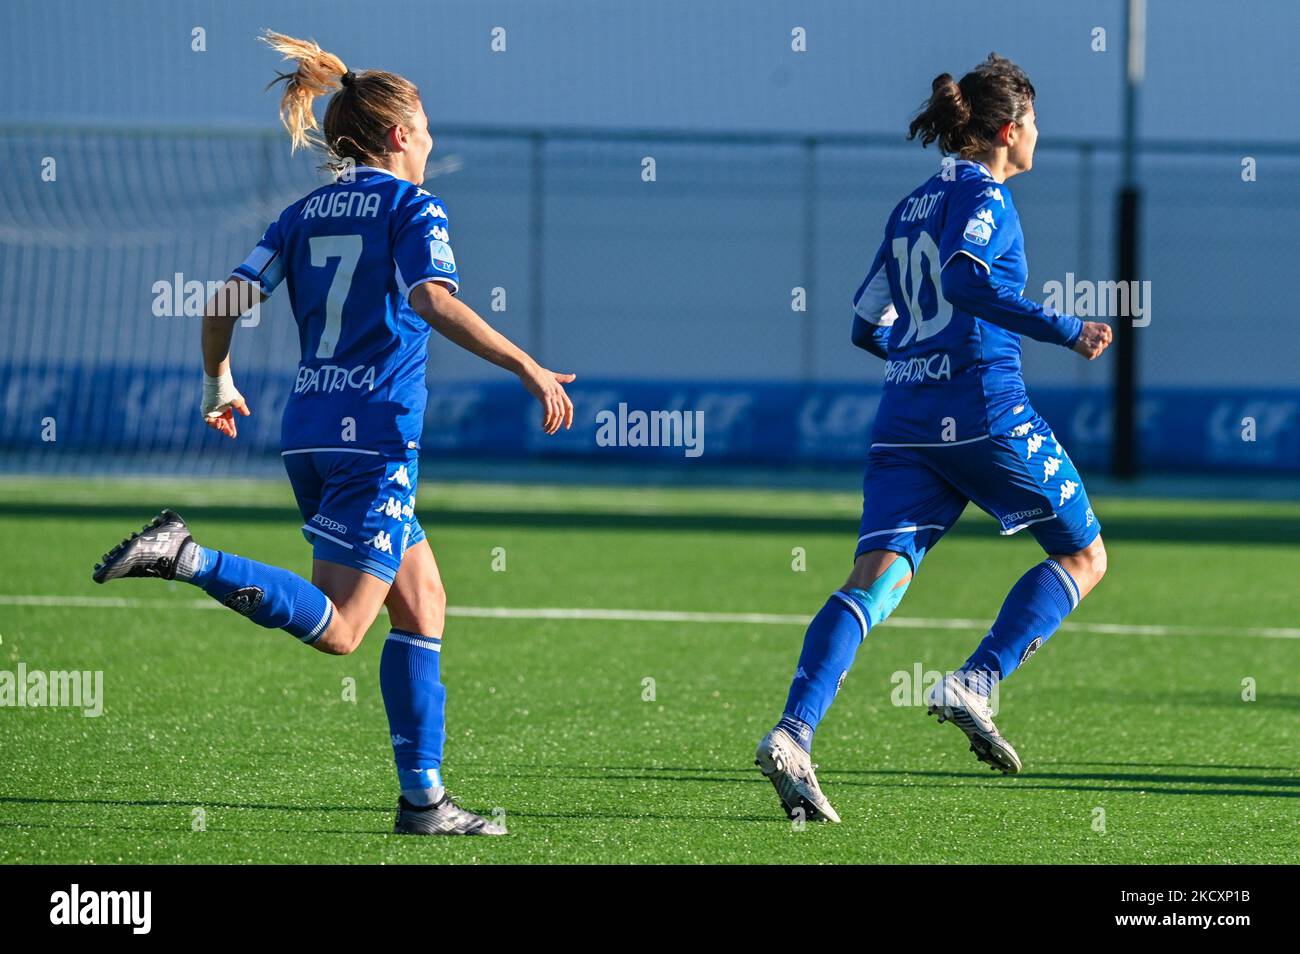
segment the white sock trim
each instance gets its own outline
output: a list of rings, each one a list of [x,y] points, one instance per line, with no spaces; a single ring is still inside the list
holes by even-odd
[[[1071,602],[1071,610],[1077,607],[1081,597],[1078,586],[1069,572],[1054,560],[1048,559],[1044,561],[1057,576],[1065,586]]]
[[[855,616],[860,624],[862,635],[862,639],[865,639],[869,631],[869,625],[860,605],[851,597],[840,591],[835,591],[832,596],[837,598],[848,607]]]
[[[386,639],[406,643],[421,648],[437,652],[441,651],[441,637],[419,637],[403,632],[390,631]]]

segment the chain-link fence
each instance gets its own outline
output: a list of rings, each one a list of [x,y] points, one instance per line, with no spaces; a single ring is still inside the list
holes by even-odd
[[[938,165],[938,154],[891,137],[712,136],[555,130],[447,129],[440,133],[425,186],[444,198],[462,277],[462,298],[542,361],[609,388],[636,384],[793,389],[805,397],[825,385],[868,396],[876,391],[883,366],[849,344],[849,299],[871,261],[890,208]],[[198,319],[208,282],[223,280],[282,208],[321,182],[313,155],[291,156],[283,133],[30,127],[0,128],[0,155],[11,175],[0,198],[0,438],[8,467],[59,469],[125,461],[176,471],[227,469],[274,457],[278,412],[300,348],[284,296],[267,303],[257,326],[237,330],[235,372],[256,411],[241,448],[210,453],[215,438],[198,425]],[[1263,466],[1295,467],[1299,341],[1286,284],[1293,247],[1287,232],[1300,204],[1300,165],[1290,148],[1168,143],[1144,148],[1139,163],[1144,191],[1141,260],[1151,323],[1138,333],[1143,394],[1198,393],[1186,413],[1223,419],[1185,424],[1231,431],[1239,412],[1212,401],[1262,402],[1281,444]],[[1114,275],[1113,222],[1119,163],[1115,143],[1044,141],[1032,172],[1011,182],[1025,228],[1031,298]],[[1058,391],[1077,420],[1057,425],[1105,451],[1110,367],[1029,341],[1024,359],[1031,393]],[[442,418],[461,389],[499,385],[501,374],[445,342],[435,341],[430,357],[430,428],[441,429],[440,454],[480,453],[493,438],[461,441]],[[848,457],[859,452],[872,404],[848,433]],[[1217,464],[1199,451],[1186,461],[1158,456],[1155,465]],[[1216,463],[1249,465],[1231,452]],[[571,439],[568,452],[591,450]]]

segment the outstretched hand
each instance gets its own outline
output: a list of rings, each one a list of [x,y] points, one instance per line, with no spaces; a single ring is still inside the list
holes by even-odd
[[[573,405],[563,386],[574,381],[577,375],[571,373],[558,373],[539,367],[531,373],[523,376],[523,382],[528,391],[538,399],[544,411],[542,429],[548,435],[556,433],[562,424],[567,429],[571,429],[574,411]]]

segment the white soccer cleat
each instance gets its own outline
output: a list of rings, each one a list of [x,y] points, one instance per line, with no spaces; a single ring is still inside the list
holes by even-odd
[[[929,691],[927,714],[938,715],[938,722],[951,721],[969,738],[971,750],[979,760],[1006,774],[1017,774],[1023,766],[1016,751],[1000,733],[992,720],[987,698],[968,686],[957,673],[947,675]]]
[[[808,753],[783,729],[775,728],[759,742],[755,757],[755,763],[774,786],[788,816],[793,819],[824,820],[840,823],[841,819],[822,792],[815,775],[815,767]]]

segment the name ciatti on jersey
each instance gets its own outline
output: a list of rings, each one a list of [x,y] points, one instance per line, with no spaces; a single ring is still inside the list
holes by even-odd
[[[445,209],[439,197],[380,168],[358,167],[353,178],[317,189],[285,209],[233,275],[254,283],[268,296],[283,282],[299,332],[301,360],[282,420],[282,450],[343,447],[388,452],[418,448],[427,398],[426,373],[429,327],[407,303],[410,290],[428,281],[440,282],[456,294],[460,282]]]

